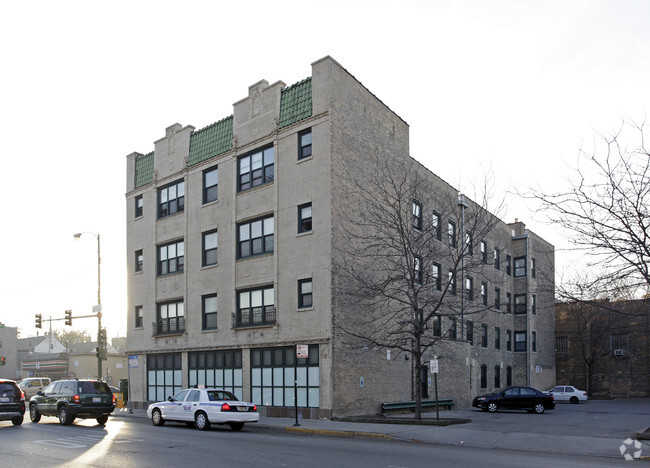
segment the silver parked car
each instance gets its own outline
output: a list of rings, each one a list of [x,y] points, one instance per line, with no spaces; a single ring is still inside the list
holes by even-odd
[[[554,387],[553,389],[543,392],[554,396],[555,401],[568,401],[573,404],[577,404],[581,401],[585,401],[589,399],[588,398],[587,393],[572,386],[564,385]]]
[[[28,401],[35,395],[42,390],[51,383],[51,379],[47,377],[31,377],[21,380],[18,385],[25,394],[25,400]]]

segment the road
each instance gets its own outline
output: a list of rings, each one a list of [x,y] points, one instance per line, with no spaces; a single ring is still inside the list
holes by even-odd
[[[179,424],[169,423],[162,427],[155,427],[146,419],[111,418],[105,426],[100,426],[93,420],[77,420],[72,426],[60,426],[55,418],[45,418],[35,425],[27,419],[22,426],[14,426],[9,422],[0,422],[0,440],[2,447],[2,466],[85,467],[174,467],[178,466],[215,467],[285,466],[290,467],[425,467],[435,466],[568,467],[629,466],[622,459],[541,453],[529,450],[523,451],[429,444],[390,440],[357,439],[303,435],[271,430],[252,424],[246,426],[242,432],[232,432],[229,428],[215,427],[205,432]]]

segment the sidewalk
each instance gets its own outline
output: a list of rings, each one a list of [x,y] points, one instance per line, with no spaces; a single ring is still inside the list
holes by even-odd
[[[284,431],[297,434],[410,441],[420,443],[436,444],[496,449],[529,451],[565,454],[601,456],[623,461],[620,448],[625,438],[618,435],[611,436],[577,435],[518,431],[508,432],[501,431],[497,425],[494,430],[473,427],[472,423],[444,426],[410,423],[403,420],[410,415],[393,416],[386,418],[387,423],[338,421],[311,419],[299,419],[297,427],[293,418],[273,418],[260,416],[260,421],[248,426],[266,430]],[[126,408],[117,408],[113,416],[128,418],[146,418],[146,410],[134,410],[131,415]],[[441,418],[468,418],[467,410],[452,410],[441,412]],[[643,444],[643,455],[650,455],[650,446]],[[435,413],[426,413],[425,420],[435,420]],[[402,419],[399,424],[395,424],[394,418]],[[628,436],[634,438],[634,432]]]

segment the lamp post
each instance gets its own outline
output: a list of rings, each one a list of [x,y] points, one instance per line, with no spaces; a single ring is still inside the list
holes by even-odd
[[[97,278],[98,282],[97,297],[97,311],[98,325],[97,342],[99,348],[100,338],[102,331],[101,320],[102,316],[101,307],[101,271],[100,267],[101,263],[100,248],[100,233],[95,234],[90,232],[84,232],[82,233],[73,234],[75,239],[79,239],[84,234],[89,234],[93,236],[97,239]],[[101,353],[98,352],[97,361],[98,375],[98,379],[102,379],[102,360]]]

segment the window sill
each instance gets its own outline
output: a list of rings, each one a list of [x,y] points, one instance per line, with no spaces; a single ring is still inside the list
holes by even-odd
[[[303,162],[312,160],[313,158],[313,153],[312,155],[302,158],[301,158],[297,160],[297,164],[303,163]]]
[[[140,275],[144,273],[144,271],[142,270],[138,270],[140,271],[136,271],[135,270],[134,275]]]
[[[201,267],[201,270],[207,270],[218,267],[218,263],[214,263],[216,264],[206,265]]]
[[[165,220],[179,216],[184,214],[184,210],[179,212],[178,212],[168,215],[161,217],[157,217],[157,219],[155,220],[160,221]]]
[[[184,273],[184,271],[179,271],[181,272],[175,272],[169,273],[162,275],[157,275],[157,279],[169,278],[170,277],[183,275]]]
[[[247,257],[239,258],[236,259],[236,262],[242,262],[261,258],[272,257],[274,253],[275,252],[267,252],[269,253],[264,253],[252,255]]]
[[[212,333],[217,332],[220,330],[217,328],[213,328],[209,329],[203,329],[202,328],[201,333],[205,334],[208,333]]]
[[[300,237],[307,236],[313,234],[313,230],[309,231],[301,232],[297,233],[296,237]]]
[[[237,191],[237,195],[249,193],[265,188],[273,185],[274,181],[275,180],[267,182],[266,182],[260,185],[254,186],[256,187],[251,187],[243,190],[239,190]]]
[[[155,339],[156,338],[166,338],[176,336],[181,336],[186,335],[186,331],[184,330],[182,331],[178,331],[163,333],[161,333],[153,335]]]
[[[217,199],[212,201],[204,203],[201,206],[201,208],[208,207],[219,203],[219,199]]]
[[[297,310],[298,313],[303,312],[309,312],[314,310],[314,307],[312,306],[309,307],[299,308]]]

